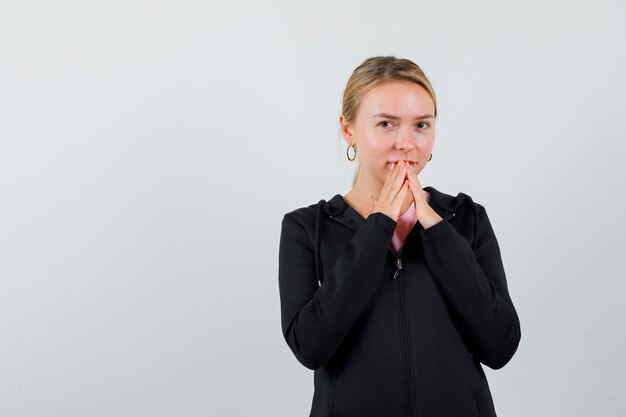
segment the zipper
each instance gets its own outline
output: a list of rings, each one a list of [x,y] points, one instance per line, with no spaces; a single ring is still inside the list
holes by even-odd
[[[392,279],[399,282],[401,332],[402,344],[401,348],[403,357],[405,376],[407,383],[407,396],[409,400],[408,407],[410,417],[417,417],[417,403],[414,373],[413,368],[409,334],[410,330],[408,324],[407,302],[406,291],[404,282],[401,278],[401,270],[404,268],[401,257],[396,257],[390,246],[386,249],[396,260],[395,264],[397,268]],[[356,231],[357,229],[351,224],[345,222],[341,219],[333,215],[329,215],[331,219],[344,225]]]
[[[402,268],[403,268],[402,263],[400,258],[396,258],[396,266],[397,268],[393,276],[393,278],[394,280],[398,278],[399,275]]]
[[[392,279],[399,281],[400,307],[401,334],[402,342],[402,350],[405,374],[407,385],[407,396],[409,400],[408,406],[409,410],[408,416],[417,416],[417,404],[415,382],[412,359],[410,337],[410,331],[408,323],[407,298],[405,282],[402,278],[401,273],[403,267],[401,258],[397,257],[395,263],[397,268]]]

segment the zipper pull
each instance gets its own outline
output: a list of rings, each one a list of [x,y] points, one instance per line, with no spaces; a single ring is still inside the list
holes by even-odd
[[[403,268],[402,263],[400,258],[397,258],[396,261],[397,270],[395,272],[393,276],[394,281],[399,275],[400,270]]]

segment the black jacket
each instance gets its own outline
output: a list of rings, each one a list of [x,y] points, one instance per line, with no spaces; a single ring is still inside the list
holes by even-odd
[[[428,204],[444,219],[426,230],[418,222],[409,233],[399,258],[389,249],[396,222],[382,213],[373,213],[365,220],[338,194],[331,199],[292,211],[283,217],[279,253],[279,283],[283,334],[294,355],[306,367],[314,370],[314,392],[310,417],[418,416],[422,417],[495,416],[494,405],[481,363],[495,369],[504,366],[516,351],[521,336],[519,320],[509,294],[498,244],[484,207],[461,192],[455,198],[426,186],[431,196]]]

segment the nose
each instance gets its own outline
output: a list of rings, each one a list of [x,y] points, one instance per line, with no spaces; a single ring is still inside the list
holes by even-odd
[[[415,139],[410,129],[404,128],[406,129],[399,129],[396,140],[396,148],[400,150],[407,151],[413,150],[415,147]]]

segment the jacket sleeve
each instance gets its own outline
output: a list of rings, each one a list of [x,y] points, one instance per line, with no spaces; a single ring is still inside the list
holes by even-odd
[[[375,294],[382,278],[388,246],[397,222],[382,213],[372,213],[364,222],[346,246],[342,249],[333,265],[325,274],[322,284],[318,284],[315,265],[316,256],[312,242],[312,231],[306,229],[301,217],[293,212],[287,214],[283,217],[279,249],[279,286],[281,305],[282,332],[287,343],[299,361],[309,369],[316,369],[332,358],[347,332],[363,312]]]
[[[481,362],[493,369],[501,368],[510,360],[517,349],[521,335],[519,318],[509,295],[499,246],[484,207],[477,204],[478,209],[474,247],[445,219],[430,228],[421,231],[425,260],[445,298],[470,351]]]

